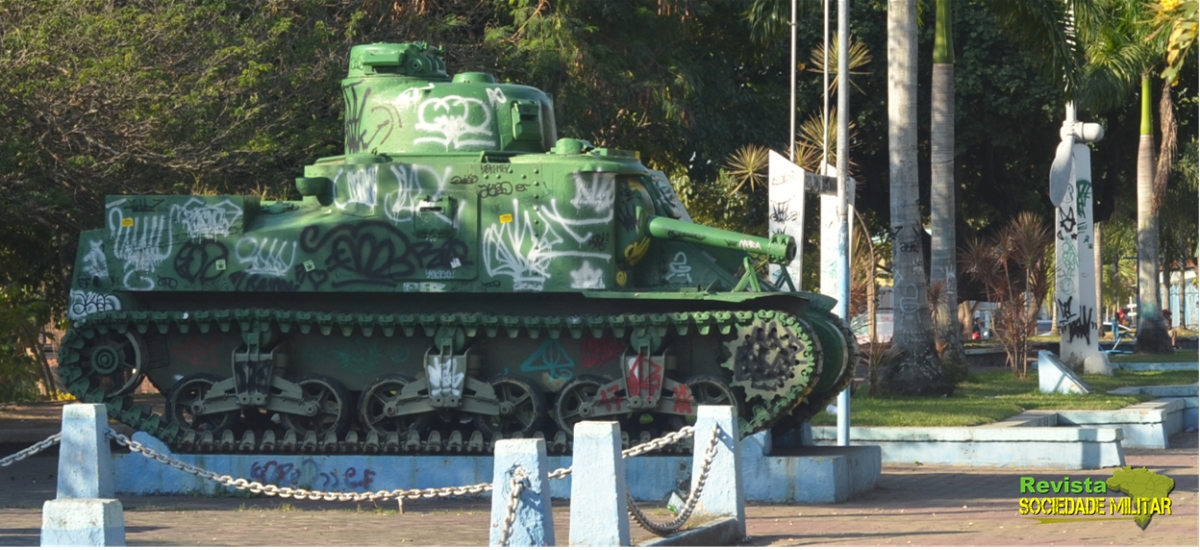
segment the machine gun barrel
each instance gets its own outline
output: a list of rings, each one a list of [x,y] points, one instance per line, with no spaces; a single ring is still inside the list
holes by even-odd
[[[776,234],[769,239],[677,220],[665,217],[651,215],[647,223],[646,230],[649,235],[655,238],[675,240],[723,248],[739,250],[749,253],[767,255],[770,262],[778,264],[790,263],[794,259],[797,252],[795,241],[791,236]]]

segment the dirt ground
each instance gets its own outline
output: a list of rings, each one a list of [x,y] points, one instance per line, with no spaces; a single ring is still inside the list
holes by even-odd
[[[1200,509],[1197,504],[1198,466],[1197,433],[1177,433],[1167,450],[1127,450],[1126,462],[1174,478],[1172,516],[1156,517],[1144,531],[1127,519],[1065,523],[1042,523],[1017,514],[1020,476],[1055,479],[1060,477],[1106,479],[1113,469],[1077,471],[926,466],[922,465],[885,465],[877,488],[851,501],[829,505],[747,506],[748,546],[840,545],[857,546],[1197,546],[1200,541]],[[266,497],[211,497],[177,496],[121,497],[125,512],[127,543],[136,546],[486,546],[489,526],[489,501],[460,499],[408,502],[402,515],[394,503],[352,504],[299,501]],[[0,546],[37,546],[39,539],[42,503],[54,497],[58,455],[52,449],[0,470]],[[56,432],[61,404],[0,405],[0,458]],[[569,504],[555,502],[555,528],[560,546],[568,541]],[[635,541],[652,535],[634,527]]]

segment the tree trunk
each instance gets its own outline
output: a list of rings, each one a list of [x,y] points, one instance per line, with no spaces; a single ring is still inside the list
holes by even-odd
[[[957,292],[955,184],[954,179],[955,123],[954,64],[951,24],[951,0],[937,0],[937,11],[932,80],[931,139],[931,280],[943,282],[942,299],[938,305],[936,334],[945,344],[942,360],[962,364],[966,363],[957,316]]]
[[[916,97],[917,77],[916,0],[889,0],[887,18],[888,42],[888,116],[891,230],[893,242],[894,314],[893,345],[896,355],[884,375],[884,386],[889,392],[907,395],[947,394],[953,389],[943,372],[935,347],[922,253],[922,229],[918,206],[917,165],[917,118]]]
[[[1101,245],[1102,235],[1101,222],[1093,222],[1093,243],[1094,247],[1093,264],[1095,277],[1096,315],[1096,321],[1100,337],[1105,333],[1104,313],[1105,309],[1102,304],[1104,303],[1104,296],[1102,292],[1102,280],[1103,268],[1101,259],[1102,253]]]
[[[1151,77],[1147,74],[1142,76],[1142,107],[1136,184],[1137,196],[1137,235],[1139,288],[1138,305],[1138,326],[1135,350],[1141,353],[1164,354],[1173,352],[1161,308],[1159,298],[1159,235],[1157,213],[1154,207],[1154,188],[1153,184],[1154,156],[1151,104]]]

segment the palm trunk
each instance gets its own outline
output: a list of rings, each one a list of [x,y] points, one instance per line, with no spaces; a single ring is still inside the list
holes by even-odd
[[[1139,288],[1138,305],[1138,325],[1136,347],[1137,352],[1159,354],[1172,352],[1159,300],[1159,236],[1157,212],[1154,206],[1154,150],[1151,107],[1151,82],[1149,73],[1142,76],[1142,95],[1141,130],[1139,140],[1137,175],[1137,235]]]
[[[917,166],[917,144],[916,73],[917,65],[916,0],[889,0],[887,17],[888,37],[888,117],[891,221],[893,238],[894,320],[893,347],[897,353],[885,374],[884,384],[890,392],[907,395],[944,394],[954,389],[943,373],[935,348],[922,254],[922,229],[918,207]]]
[[[1094,248],[1093,263],[1095,278],[1096,316],[1095,320],[1099,329],[1099,334],[1103,335],[1105,331],[1104,324],[1104,307],[1102,307],[1104,300],[1104,296],[1102,293],[1102,263],[1101,259],[1102,253],[1101,245],[1102,235],[1101,222],[1093,222],[1093,242]]]
[[[937,0],[937,12],[932,80],[931,155],[931,281],[942,281],[942,299],[937,306],[939,310],[936,316],[938,320],[937,335],[944,343],[943,360],[964,365],[966,361],[957,320],[957,267],[956,262],[954,158],[955,141],[954,64],[951,25],[951,0]]]

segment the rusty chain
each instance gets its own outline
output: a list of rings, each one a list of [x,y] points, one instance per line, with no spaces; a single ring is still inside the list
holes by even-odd
[[[152,450],[107,427],[107,435],[120,444],[155,461],[225,486],[260,494],[290,498],[346,502],[357,502],[367,500],[438,498],[456,496],[475,495],[493,490],[490,482],[454,487],[365,492],[345,492],[310,490],[299,488],[281,487],[220,474],[199,468]],[[623,458],[640,455],[680,441],[695,432],[693,427],[686,427],[681,430],[631,448],[622,453]],[[550,479],[561,479],[571,474],[572,468],[560,468],[548,474]]]
[[[60,442],[61,438],[61,432],[53,435],[40,442],[7,457],[0,459],[0,467],[6,467],[16,462],[23,460],[48,448]]]
[[[107,437],[149,459],[225,486],[258,494],[288,498],[345,502],[350,501],[357,502],[366,500],[413,499],[473,495],[493,490],[492,483],[483,483],[453,487],[366,492],[342,492],[313,490],[278,486],[215,473],[186,463],[148,448],[106,427]],[[715,425],[701,467],[701,473],[680,514],[673,520],[665,524],[658,524],[647,518],[626,491],[630,517],[651,532],[662,535],[676,531],[689,519],[703,489],[717,451],[720,427]],[[511,490],[499,541],[501,546],[506,546],[512,532],[520,497],[527,475],[518,468],[511,481]],[[622,458],[628,458],[664,448],[694,434],[694,427],[686,427],[680,430],[623,451]],[[58,442],[61,436],[57,434],[46,440],[1,461],[0,465],[5,466],[34,454]],[[572,473],[572,468],[559,468],[548,474],[548,478],[555,479],[565,478]]]
[[[683,509],[672,521],[660,524],[650,520],[636,504],[631,494],[627,491],[627,505],[630,517],[647,530],[657,535],[664,536],[675,532],[685,524],[692,514],[705,485],[713,460],[717,453],[717,443],[719,442],[720,426],[715,425],[701,466],[700,474],[685,503]]]
[[[519,503],[521,493],[525,487],[524,481],[528,478],[522,468],[517,467],[513,473],[513,476],[510,481],[510,493],[505,516],[498,541],[498,545],[502,547],[507,547],[512,533],[512,529],[516,519],[516,514]]]

